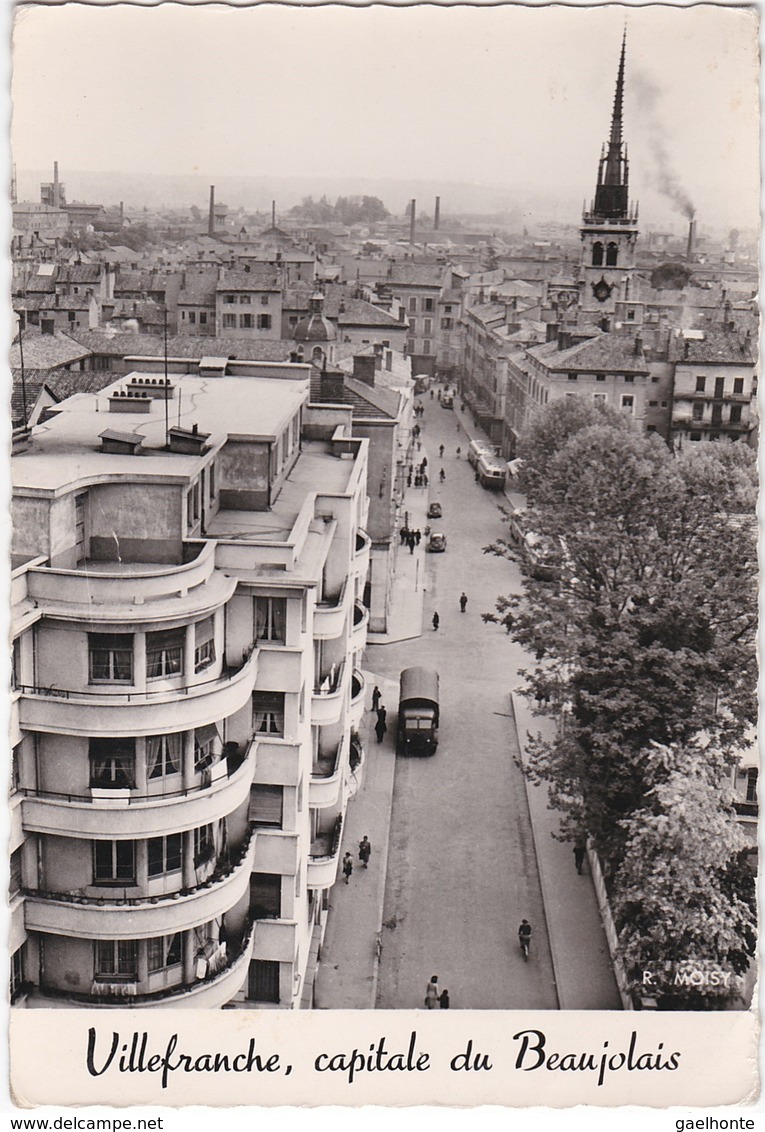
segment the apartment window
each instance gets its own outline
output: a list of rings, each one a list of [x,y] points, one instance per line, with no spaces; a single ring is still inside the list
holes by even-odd
[[[635,319],[635,310],[633,309],[629,309],[627,313],[627,317],[628,321],[634,321]]]
[[[206,325],[207,321],[207,312],[199,312],[199,325]]]
[[[135,841],[94,841],[94,883],[124,884],[135,884]]]
[[[730,409],[730,413],[729,420],[731,424],[740,423],[742,418],[742,405],[733,405]]]
[[[130,683],[133,678],[133,636],[126,634],[89,634],[89,679],[91,683],[100,682],[119,682]]]
[[[281,918],[281,874],[253,873],[250,880],[250,912],[253,919]]]
[[[215,497],[216,491],[216,466],[214,462],[209,465],[209,495],[211,500]]]
[[[68,319],[70,323],[74,323],[75,321],[76,315],[74,311],[69,311],[68,314]]]
[[[182,833],[176,833],[165,836],[148,839],[148,874],[149,878],[181,870],[182,866]]]
[[[705,376],[696,376],[696,392],[704,392],[705,388],[706,380]]]
[[[659,377],[657,376],[652,376],[651,378],[651,382],[655,384],[659,384]]]
[[[134,979],[138,977],[138,940],[96,940],[94,944],[94,977],[98,979],[111,979],[115,978]]]
[[[284,708],[285,694],[281,692],[253,692],[253,732],[262,733],[278,736],[284,736]]]
[[[213,827],[210,823],[194,830],[194,864],[196,869],[212,860],[215,855],[215,844]]]
[[[724,377],[715,378],[715,382],[714,397],[717,399],[722,398],[724,394],[724,387],[725,381]]]
[[[20,789],[21,781],[21,758],[22,744],[20,743],[12,748],[11,781],[11,793],[15,792]]]
[[[595,405],[600,407],[605,406],[607,399],[607,395],[604,393],[593,393],[593,401]]]
[[[444,306],[444,311],[447,315],[452,313],[452,307],[449,303]]]
[[[648,425],[646,429],[647,432],[651,433],[656,432],[656,426],[652,425]]]
[[[634,396],[624,394],[621,398],[621,407],[622,411],[632,414],[634,411]]]
[[[758,771],[758,767],[751,767],[747,769],[747,778],[746,801],[749,803],[757,803],[757,791]]]
[[[578,379],[578,374],[576,373],[568,373],[568,381],[571,382],[576,382]]]
[[[262,306],[268,306],[270,300],[268,295],[262,295],[260,298],[260,302]]]
[[[409,298],[408,308],[410,312],[416,313],[417,309],[417,300],[415,296]]]
[[[743,394],[744,390],[744,378],[734,378],[733,383],[733,394]]]
[[[147,946],[148,968],[149,973],[154,973],[179,964],[182,960],[182,938],[180,932],[169,936],[147,939]]]
[[[629,374],[624,376],[624,379],[626,383],[634,383],[634,375]]]
[[[289,319],[289,326],[294,328],[297,325],[298,321],[298,317],[296,316],[290,316]]]
[[[258,642],[262,640],[284,642],[286,638],[286,616],[287,598],[257,597],[254,600],[255,638]]]
[[[239,295],[239,303],[245,305],[251,305],[251,295]]]
[[[692,420],[699,420],[703,419],[704,413],[704,403],[698,401],[693,403],[692,410]]]
[[[649,403],[649,407],[658,407],[658,401],[656,400],[649,400],[648,405]]]
[[[606,378],[607,377],[603,374],[600,374],[596,375],[596,382],[605,382]]]
[[[234,304],[236,301],[236,296],[233,294],[226,294],[224,297],[224,301],[228,304]]]
[[[11,960],[10,989],[10,1001],[12,1003],[18,999],[23,991],[25,979],[24,972],[24,953],[25,945],[21,945],[13,954]]]
[[[261,330],[270,330],[272,323],[272,319],[270,314],[259,314],[257,317],[257,328]]]
[[[101,738],[89,740],[90,786],[105,789],[133,788],[135,784],[135,743],[133,739],[108,739]]]
[[[195,628],[195,672],[199,672],[210,666],[215,660],[214,625],[214,618],[211,616],[203,621],[196,623]]]
[[[183,651],[185,639],[185,629],[175,629],[162,632],[148,633],[146,637],[146,656],[147,678],[160,678],[180,674],[182,670]]]
[[[416,319],[411,317],[408,321],[409,325],[409,331],[412,335],[416,334]]]
[[[405,345],[405,353],[410,354],[414,354],[415,350],[415,341],[412,339],[407,339]]]
[[[236,328],[236,315],[232,313],[224,313],[222,317],[222,325],[224,329],[232,329]]]
[[[426,336],[432,334],[432,319],[427,318],[424,319],[423,332]]]
[[[185,321],[187,317],[187,313],[184,309],[181,312],[181,321]]]
[[[260,826],[281,827],[283,818],[283,787],[271,785],[253,785],[251,789],[250,804],[250,819],[252,823]]]
[[[433,298],[426,297],[424,300],[424,310],[427,312],[432,312],[434,309],[434,302]]]
[[[441,319],[441,329],[446,330],[452,329],[453,325],[453,321],[450,317],[445,317]]]
[[[194,740],[195,772],[201,772],[211,765],[215,759],[216,751],[220,737],[217,727],[211,723],[195,729]]]
[[[254,960],[250,963],[248,983],[248,999],[253,1001],[280,1003],[279,985],[280,965],[278,961],[262,960]]]
[[[10,861],[9,894],[11,898],[21,892],[23,885],[22,858],[22,846],[11,852]]]
[[[174,733],[164,735],[148,736],[146,740],[147,775],[149,781],[180,773],[181,767],[182,733]]]
[[[189,322],[193,325],[196,321],[196,312],[190,310],[189,315]]]
[[[426,354],[430,354],[431,350],[431,341],[426,338],[423,341],[423,352]]]
[[[250,313],[244,313],[239,315],[239,328],[250,329],[253,327],[253,315]]]

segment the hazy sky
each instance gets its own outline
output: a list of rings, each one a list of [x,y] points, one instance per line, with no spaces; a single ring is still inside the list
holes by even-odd
[[[72,170],[381,178],[459,181],[526,190],[563,184],[579,198],[591,197],[601,142],[607,138],[624,18],[628,36],[625,127],[631,162],[631,195],[650,207],[663,166],[708,222],[757,223],[759,184],[756,13],[719,5],[678,8],[619,6],[568,8],[564,6],[301,8],[277,5],[249,8],[160,4],[157,8],[68,4],[61,7],[26,7],[17,13],[14,31],[12,142],[19,169],[47,169],[57,157],[71,197],[76,193]]]

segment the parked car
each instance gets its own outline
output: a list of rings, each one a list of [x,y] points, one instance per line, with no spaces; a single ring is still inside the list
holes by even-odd
[[[427,515],[428,518],[440,518],[443,514],[442,506],[438,501],[434,501],[429,504]]]
[[[445,552],[447,544],[446,534],[435,532],[430,535],[427,546],[427,550],[430,552]]]

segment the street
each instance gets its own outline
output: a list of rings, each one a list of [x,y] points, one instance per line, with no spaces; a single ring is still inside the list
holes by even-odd
[[[493,610],[496,596],[520,588],[518,565],[482,551],[484,546],[504,534],[499,505],[505,498],[480,487],[466,458],[468,438],[458,426],[457,415],[426,395],[422,450],[414,459],[427,455],[430,499],[443,503],[443,519],[430,520],[432,529],[445,532],[449,544],[444,554],[423,554],[418,583],[426,588],[422,637],[394,644],[368,646],[366,662],[372,671],[397,682],[400,669],[417,664],[435,668],[440,674],[441,718],[439,748],[431,758],[397,758],[383,920],[383,952],[378,979],[377,1008],[422,1008],[427,981],[435,973],[456,1009],[555,1009],[558,1005],[525,785],[515,761],[519,754],[512,721],[511,690],[521,682],[517,674],[525,659],[501,627],[483,623],[482,613]],[[517,927],[524,916],[533,926],[530,960],[524,964],[517,937]],[[388,726],[394,735],[397,703],[388,703]],[[465,614],[460,613],[459,597],[463,590],[469,598]],[[431,626],[435,610],[441,619],[437,632]],[[439,468],[444,467],[447,481],[439,483]],[[442,461],[437,454],[441,442],[446,447]]]

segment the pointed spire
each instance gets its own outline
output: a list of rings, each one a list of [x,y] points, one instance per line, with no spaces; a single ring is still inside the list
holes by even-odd
[[[622,123],[624,79],[626,44],[626,26],[625,26],[622,43],[617,79],[612,118],[610,140],[610,146],[616,145],[621,146],[622,140]]]

